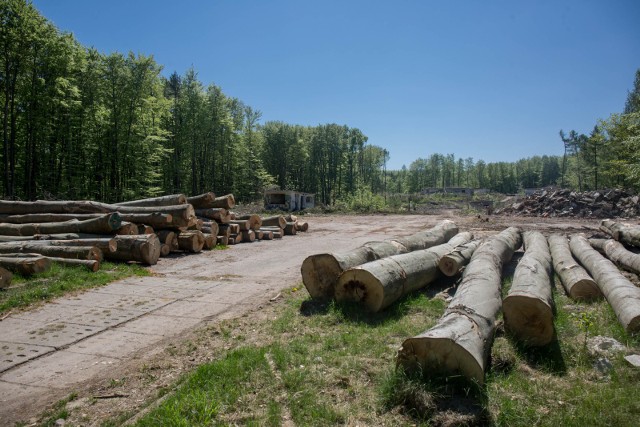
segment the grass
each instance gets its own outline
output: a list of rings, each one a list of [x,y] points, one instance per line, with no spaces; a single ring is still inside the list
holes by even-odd
[[[98,272],[91,272],[80,266],[62,266],[54,263],[49,271],[29,277],[23,277],[17,274],[13,275],[12,286],[7,289],[0,290],[0,315],[12,309],[22,309],[76,291],[100,286],[116,280],[131,276],[145,276],[150,273],[141,266],[133,264],[113,263],[103,262]]]
[[[640,410],[637,394],[640,372],[626,363],[621,354],[608,356],[613,368],[604,374],[593,368],[595,359],[586,349],[584,336],[604,335],[615,338],[636,352],[640,349],[640,338],[626,335],[606,301],[576,304],[559,292],[555,293],[557,341],[543,348],[527,349],[505,333],[499,325],[491,354],[491,364],[483,387],[455,377],[410,376],[394,368],[397,350],[404,339],[424,331],[436,323],[446,306],[444,300],[421,293],[410,295],[381,313],[364,313],[355,305],[322,304],[306,299],[303,292],[288,291],[274,316],[252,324],[245,330],[235,330],[231,320],[214,330],[228,345],[213,360],[182,378],[170,396],[138,422],[139,426],[176,425],[283,425],[286,421],[298,425],[435,425],[562,426],[636,425]]]

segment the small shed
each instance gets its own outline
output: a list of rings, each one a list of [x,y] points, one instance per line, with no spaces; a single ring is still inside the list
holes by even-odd
[[[290,190],[266,190],[264,196],[265,209],[278,209],[286,211],[297,211],[315,207],[315,195],[313,194]]]

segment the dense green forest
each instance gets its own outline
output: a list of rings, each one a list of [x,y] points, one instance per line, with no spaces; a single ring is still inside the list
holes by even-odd
[[[555,184],[582,190],[609,187],[640,188],[640,70],[636,73],[635,84],[628,97],[624,111],[598,123],[589,135],[561,131],[557,143],[564,147],[564,156],[538,156],[513,162],[488,163],[470,158],[458,158],[453,154],[433,154],[397,171],[385,170],[389,155],[386,149],[368,143],[368,137],[359,129],[337,124],[306,126],[277,122],[261,123],[261,112],[224,93],[219,86],[200,82],[195,70],[163,77],[162,68],[151,56],[115,53],[107,55],[79,44],[72,35],[59,31],[26,0],[0,0],[0,99],[2,110],[2,197],[9,199],[55,198],[118,201],[166,193],[233,192],[240,201],[258,200],[264,188],[271,185],[317,193],[319,203],[330,204],[357,194],[416,193],[427,187],[466,186],[511,193],[520,189]]]

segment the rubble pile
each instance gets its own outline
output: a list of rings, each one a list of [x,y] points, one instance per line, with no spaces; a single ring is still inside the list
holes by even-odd
[[[625,218],[634,217],[640,215],[639,196],[618,189],[597,191],[579,192],[568,190],[544,190],[533,194],[506,207],[494,210],[495,214],[523,216],[560,217],[601,218],[621,217]]]

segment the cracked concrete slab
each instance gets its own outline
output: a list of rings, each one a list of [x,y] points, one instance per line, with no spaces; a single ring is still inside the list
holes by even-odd
[[[56,350],[54,347],[48,346],[26,344],[0,341],[0,372],[3,372],[13,367]]]
[[[130,357],[134,353],[143,349],[159,340],[159,336],[151,334],[147,331],[137,333],[119,329],[111,329],[97,335],[92,336],[80,342],[69,348],[69,352],[115,358]]]

